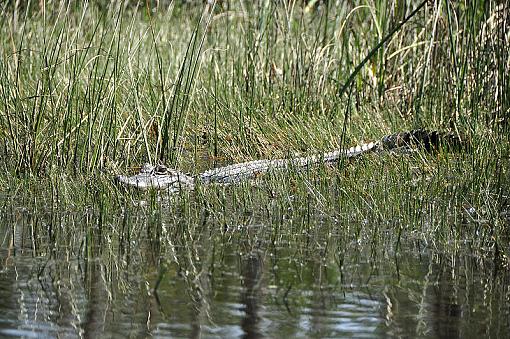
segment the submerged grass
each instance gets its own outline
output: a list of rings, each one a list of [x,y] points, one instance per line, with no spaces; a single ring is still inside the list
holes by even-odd
[[[162,251],[171,251],[173,241],[182,242],[183,248],[211,234],[210,242],[231,237],[236,233],[253,232],[269,242],[287,241],[304,245],[310,238],[323,249],[335,235],[337,258],[363,244],[372,249],[374,258],[385,243],[397,252],[402,242],[417,240],[454,252],[468,243],[471,251],[508,267],[509,254],[509,96],[508,5],[495,2],[373,1],[356,4],[328,1],[305,7],[298,2],[226,2],[201,6],[171,2],[168,6],[138,7],[116,2],[104,7],[94,3],[54,2],[42,8],[30,3],[14,8],[10,2],[0,6],[0,183],[5,197],[3,206],[32,206],[39,213],[90,209],[98,228],[85,231],[85,240],[70,238],[66,224],[38,229],[52,243],[63,248],[76,248],[76,241],[87,241],[93,232],[114,237],[121,253],[143,232]],[[111,178],[145,162],[162,162],[194,174],[208,167],[257,158],[289,157],[297,153],[313,153],[373,140],[391,132],[421,127],[452,131],[469,140],[471,148],[459,153],[373,155],[338,167],[319,166],[306,172],[279,173],[234,187],[198,187],[196,191],[169,196],[153,192],[128,194],[113,184]],[[131,229],[130,213],[147,216],[147,229]],[[108,229],[109,215],[123,211],[123,229]],[[132,211],[141,201],[148,205]],[[93,248],[86,243],[81,249]]]

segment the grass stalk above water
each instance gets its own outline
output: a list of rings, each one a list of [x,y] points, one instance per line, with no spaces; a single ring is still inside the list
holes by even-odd
[[[148,161],[166,162],[186,172],[197,173],[212,166],[259,158],[277,158],[323,151],[374,139],[391,132],[421,127],[459,132],[471,139],[472,149],[460,154],[369,157],[340,168],[317,167],[317,173],[288,173],[266,178],[258,189],[250,184],[227,188],[203,187],[192,193],[182,193],[181,213],[190,213],[198,221],[204,207],[217,224],[232,227],[263,218],[335,221],[355,237],[378,238],[385,232],[372,229],[374,224],[384,223],[399,236],[456,241],[466,234],[474,240],[481,233],[484,246],[504,243],[508,232],[508,112],[509,75],[508,34],[502,28],[508,21],[508,6],[494,3],[413,2],[409,9],[398,2],[369,1],[361,5],[326,2],[306,8],[297,3],[283,4],[268,2],[252,4],[234,3],[205,7],[173,3],[165,8],[135,8],[115,3],[104,8],[92,3],[72,5],[61,2],[43,10],[33,4],[19,9],[15,20],[10,4],[1,8],[0,43],[0,152],[2,159],[0,179],[6,191],[22,196],[53,194],[51,206],[67,205],[119,208],[132,198],[111,185],[112,176]],[[337,95],[350,89],[349,96]]]

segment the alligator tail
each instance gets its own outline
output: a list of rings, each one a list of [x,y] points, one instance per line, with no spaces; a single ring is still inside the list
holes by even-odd
[[[447,150],[459,150],[466,149],[469,145],[467,139],[458,134],[450,132],[443,132],[435,130],[416,129],[410,131],[400,132],[388,135],[380,139],[380,148],[383,150],[389,150],[401,148],[420,148],[425,150],[428,152],[435,152],[446,147]]]

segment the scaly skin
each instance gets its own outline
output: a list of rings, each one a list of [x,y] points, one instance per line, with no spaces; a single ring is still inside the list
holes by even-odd
[[[123,175],[116,176],[115,180],[127,186],[145,190],[150,188],[157,189],[163,189],[168,190],[171,192],[177,192],[182,189],[194,189],[194,179],[190,176],[184,174],[180,172],[166,167],[162,165],[153,166],[149,164],[144,164],[139,174],[128,177]]]
[[[456,147],[463,144],[460,138],[452,134],[429,131],[420,129],[387,135],[378,141],[356,146],[346,150],[336,150],[325,154],[289,159],[258,160],[235,164],[206,171],[195,177],[190,176],[176,170],[170,169],[163,165],[153,166],[147,163],[141,169],[140,173],[130,177],[119,175],[114,179],[127,186],[145,190],[150,188],[168,190],[173,193],[184,189],[194,190],[195,180],[204,184],[215,183],[226,184],[237,183],[274,170],[281,170],[291,168],[305,168],[316,163],[333,163],[342,158],[348,159],[360,156],[370,152],[376,152],[399,149],[411,149],[422,148],[427,151],[431,151],[444,144]]]

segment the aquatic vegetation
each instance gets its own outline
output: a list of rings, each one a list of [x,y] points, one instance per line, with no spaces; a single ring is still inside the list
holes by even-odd
[[[507,332],[510,205],[509,142],[509,8],[505,2],[385,1],[348,2],[342,1],[210,1],[206,4],[180,1],[132,2],[72,2],[49,0],[37,2],[5,2],[0,5],[0,295],[0,334],[63,333],[73,336],[110,334],[191,336],[198,335],[238,336],[244,334],[322,336],[376,335],[427,336],[435,334],[504,336]],[[328,165],[321,163],[307,169],[276,172],[231,186],[195,184],[194,191],[165,192],[127,190],[113,181],[116,174],[138,172],[143,163],[164,164],[194,176],[212,168],[257,159],[289,159],[342,149],[400,131],[422,128],[447,131],[470,144],[454,153],[440,146],[436,152],[381,153]]]

